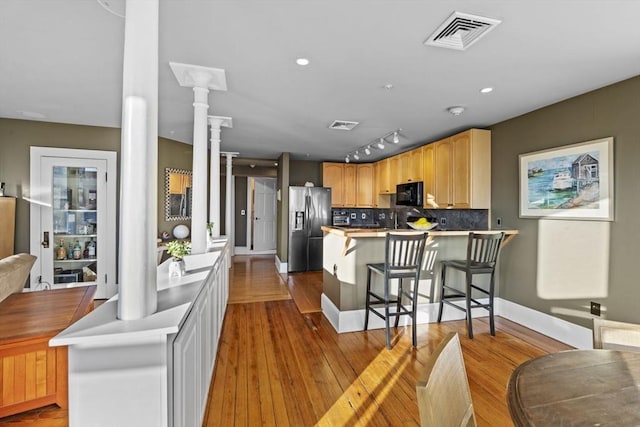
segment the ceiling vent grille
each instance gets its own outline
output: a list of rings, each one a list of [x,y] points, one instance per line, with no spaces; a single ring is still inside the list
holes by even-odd
[[[344,130],[348,131],[351,130],[356,127],[359,123],[360,122],[348,121],[339,120],[335,120],[329,125],[329,129],[340,130]]]
[[[458,50],[465,50],[485,35],[502,22],[496,19],[458,12],[454,12],[439,27],[423,44]]]

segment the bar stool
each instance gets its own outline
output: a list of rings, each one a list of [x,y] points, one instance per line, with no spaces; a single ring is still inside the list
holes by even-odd
[[[387,233],[385,241],[385,263],[367,263],[367,282],[366,307],[364,329],[367,330],[370,311],[385,321],[386,343],[387,348],[391,350],[390,327],[389,317],[395,316],[395,327],[397,328],[400,316],[409,315],[412,320],[412,327],[413,347],[417,346],[416,327],[416,317],[419,279],[428,233],[424,232],[420,233],[409,232],[411,233]],[[382,295],[371,290],[371,282],[372,272],[382,275],[384,279]],[[396,296],[391,293],[391,279],[397,279],[398,288]],[[413,281],[413,286],[405,290],[403,279],[409,279]],[[403,297],[407,298],[411,303],[410,309],[403,305]],[[393,303],[397,306],[395,312],[390,312],[390,307]]]
[[[441,322],[444,303],[455,308],[466,312],[468,335],[471,340],[473,336],[471,308],[484,308],[489,311],[490,329],[491,336],[495,336],[494,313],[494,289],[495,269],[505,232],[498,233],[480,234],[470,232],[468,237],[467,254],[466,260],[442,260],[441,281],[441,289],[438,316],[438,323]],[[446,282],[446,272],[448,268],[465,272],[465,282],[464,291],[457,287],[452,286],[450,282]],[[473,276],[479,274],[490,275],[488,290],[473,283]],[[488,302],[484,304],[471,296],[474,290],[488,296]],[[456,304],[451,300],[465,299],[465,307]]]

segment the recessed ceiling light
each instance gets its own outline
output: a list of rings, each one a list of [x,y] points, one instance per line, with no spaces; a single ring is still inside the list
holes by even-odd
[[[308,65],[310,61],[306,58],[299,58],[297,59],[296,60],[296,64],[301,65],[299,66],[304,66]]]
[[[390,84],[385,84],[383,87],[384,89],[389,90],[393,89],[393,84],[392,84],[388,83]]]
[[[485,87],[480,90],[481,93],[486,94],[487,94],[493,91],[494,90],[493,87]]]
[[[452,106],[447,109],[448,112],[455,116],[458,116],[462,114],[465,110],[465,108],[461,106]]]

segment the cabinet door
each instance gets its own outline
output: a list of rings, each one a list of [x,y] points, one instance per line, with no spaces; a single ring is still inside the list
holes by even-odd
[[[344,205],[344,164],[340,163],[323,163],[323,186],[332,188],[332,206],[340,207]]]
[[[31,253],[38,257],[31,274],[31,288],[38,289],[45,283],[54,288],[65,287],[70,284],[97,285],[96,298],[109,298],[116,293],[115,260],[115,187],[113,180],[107,181],[108,176],[115,177],[116,152],[97,152],[89,150],[72,150],[31,147],[31,198],[39,203],[32,205],[31,214]]]
[[[451,138],[452,154],[452,188],[451,190],[453,206],[457,208],[469,208],[471,204],[470,182],[471,140],[469,131],[456,135]]]
[[[451,191],[452,187],[451,178],[452,154],[451,143],[451,139],[445,139],[434,144],[435,156],[434,178],[435,202],[439,208],[451,207],[453,204],[451,198]]]
[[[357,188],[356,207],[374,207],[373,196],[374,169],[372,164],[357,164]]]
[[[399,155],[398,163],[399,167],[398,173],[399,179],[397,183],[406,183],[412,181],[411,170],[411,152],[407,152]]]
[[[417,182],[424,181],[423,166],[423,148],[413,149],[410,153],[409,172],[409,182]]]
[[[424,199],[424,206],[428,208],[435,207],[435,197],[434,172],[435,162],[434,144],[430,144],[422,148],[423,164]]]
[[[380,164],[381,163],[377,162],[372,164],[373,168],[373,178],[372,193],[373,205],[374,207],[378,207],[378,195],[380,194],[379,185],[379,172]]]
[[[344,180],[343,184],[344,198],[344,207],[355,207],[356,205],[357,170],[357,166],[354,164],[344,164]]]
[[[389,194],[393,193],[390,182],[390,159],[388,158],[378,162],[379,167],[378,172],[378,194]]]
[[[389,159],[389,185],[390,193],[395,194],[396,192],[396,185],[401,183],[400,168],[400,160],[399,156],[394,156]]]

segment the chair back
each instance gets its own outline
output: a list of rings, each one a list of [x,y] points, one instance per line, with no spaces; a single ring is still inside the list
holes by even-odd
[[[416,388],[420,418],[421,427],[445,427],[476,426],[476,421],[459,338],[457,333],[451,331],[438,346],[429,359],[425,368],[425,376],[423,380],[417,383]]]
[[[427,232],[421,232],[419,233],[387,233],[385,244],[385,269],[388,273],[390,277],[408,274],[414,274],[420,271],[426,245]]]
[[[636,324],[615,321],[598,318],[593,318],[593,345],[594,349],[604,349],[630,351],[640,351],[640,325]]]
[[[468,237],[467,254],[467,265],[494,268],[496,264],[505,234],[504,232],[496,233],[483,233],[481,234],[470,232]]]

